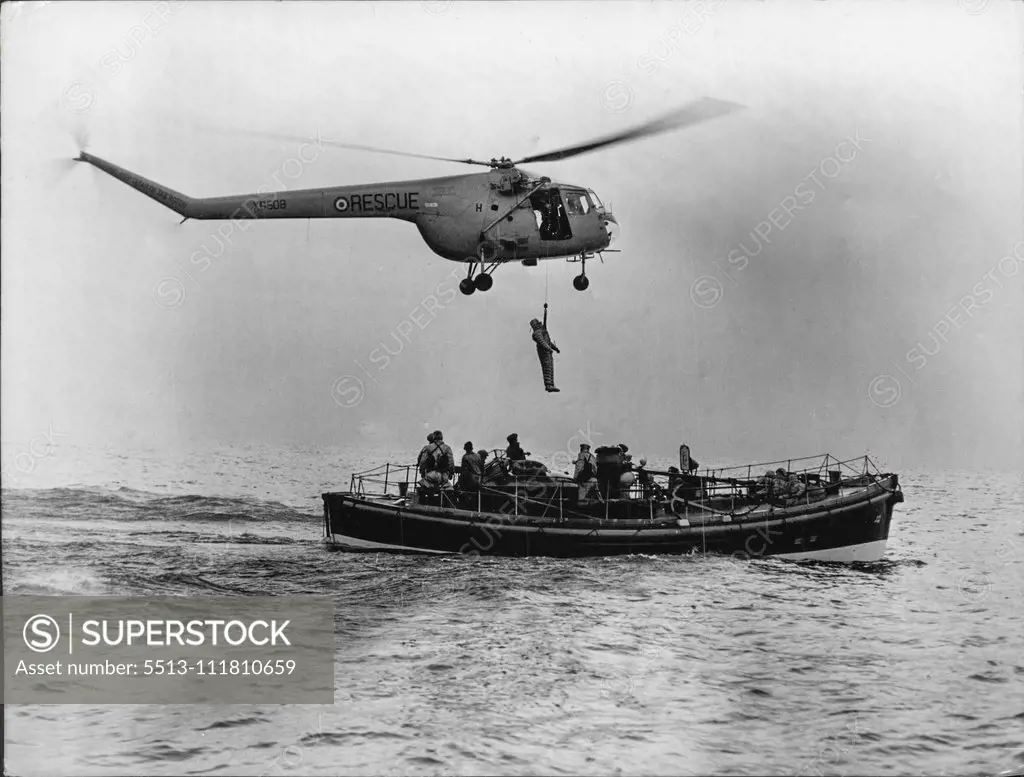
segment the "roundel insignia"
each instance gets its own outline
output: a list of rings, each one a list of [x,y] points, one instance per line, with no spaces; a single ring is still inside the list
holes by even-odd
[[[349,203],[347,197],[337,197],[334,202],[334,206],[337,211],[342,212],[347,211],[349,207]]]

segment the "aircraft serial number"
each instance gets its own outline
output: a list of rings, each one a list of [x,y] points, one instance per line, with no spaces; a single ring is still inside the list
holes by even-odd
[[[256,210],[268,210],[287,209],[287,202],[283,199],[278,199],[276,200],[266,200],[254,201],[252,204]]]

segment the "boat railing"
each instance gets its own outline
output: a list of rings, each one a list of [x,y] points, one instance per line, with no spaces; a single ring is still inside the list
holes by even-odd
[[[414,483],[417,473],[416,465],[399,464],[389,462],[382,465],[360,472],[353,473],[350,480],[350,493],[364,495],[370,494],[388,496],[392,495],[405,496],[408,491],[409,483]],[[379,486],[379,491],[373,488]]]
[[[685,503],[687,510],[716,512],[728,506],[727,515],[740,510],[748,511],[762,505],[778,505],[793,506],[802,502],[811,503],[840,493],[844,490],[863,488],[887,477],[867,455],[846,459],[827,454],[724,468],[709,468],[686,475],[661,471],[647,471],[669,500]],[[781,468],[786,478],[795,475],[803,487],[800,494],[775,493],[766,476],[769,471],[775,476]],[[637,479],[630,488],[631,498],[643,498],[651,489]]]
[[[844,460],[827,453],[807,457],[763,462],[731,467],[705,469],[705,476],[715,478],[741,478],[745,472],[745,480],[756,479],[768,469],[775,470],[781,467],[788,474],[806,475],[815,474],[821,476],[828,471],[839,472],[841,476],[857,477],[882,474],[870,457],[866,455]]]
[[[578,485],[564,478],[557,477],[540,480],[535,476],[520,477],[510,474],[507,482],[502,483],[499,489],[485,483],[475,490],[477,501],[477,511],[482,512],[483,499],[489,496],[502,496],[507,498],[507,508],[500,511],[512,519],[517,518],[522,508],[531,505],[543,508],[541,516],[558,516],[561,520],[576,513],[565,507],[567,492],[578,493]],[[387,496],[406,497],[419,486],[417,466],[389,462],[374,468],[351,474],[350,493],[362,496]],[[450,485],[436,490],[439,506],[464,509],[468,506],[465,499]],[[544,499],[531,496],[539,483],[543,483],[551,495]]]
[[[814,502],[845,489],[862,488],[886,477],[867,455],[842,460],[828,453],[814,456],[765,462],[734,467],[705,469],[684,473],[644,469],[649,481],[644,483],[639,470],[634,470],[634,481],[620,490],[620,499],[651,502],[650,518],[657,514],[656,503],[668,504],[673,512],[707,514],[722,513],[728,515],[769,504]],[[511,517],[518,516],[521,507],[528,505],[543,507],[543,515],[556,514],[562,519],[575,513],[564,507],[566,493],[570,488],[578,496],[579,486],[564,476],[552,475],[544,482],[557,484],[545,501],[530,496],[537,483],[536,476],[517,477],[510,472],[506,481],[496,489],[485,483],[476,491],[479,511],[484,497],[499,494],[509,498],[507,514]],[[351,475],[350,493],[362,496],[405,497],[416,491],[419,475],[416,465],[390,462]],[[803,485],[803,493],[796,497],[770,493],[763,477],[769,469],[774,473],[780,467],[788,477],[795,474]],[[449,486],[439,490],[439,505],[465,509],[467,501]]]

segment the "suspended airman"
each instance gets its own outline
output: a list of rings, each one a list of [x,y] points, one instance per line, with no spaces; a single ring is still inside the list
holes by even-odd
[[[533,329],[532,337],[536,344],[537,353],[541,364],[543,377],[546,391],[551,392],[561,391],[554,384],[553,372],[554,368],[553,353],[560,353],[559,349],[551,339],[545,325],[538,319],[534,319],[529,323]]]

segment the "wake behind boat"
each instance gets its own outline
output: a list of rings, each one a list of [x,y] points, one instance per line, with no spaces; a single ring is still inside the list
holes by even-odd
[[[830,454],[687,474],[677,470],[624,472],[628,465],[610,449],[599,449],[596,484],[548,472],[542,463],[530,461],[508,461],[499,454],[488,466],[477,488],[434,487],[418,477],[417,466],[388,464],[352,475],[349,491],[323,493],[326,542],[341,549],[509,556],[587,557],[632,554],[726,553],[745,558],[773,556],[797,560],[867,562],[879,560],[884,554],[894,506],[904,500],[897,474],[881,472],[867,456],[841,461]]]

